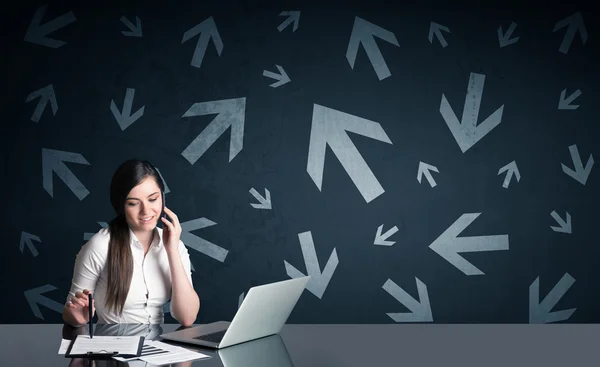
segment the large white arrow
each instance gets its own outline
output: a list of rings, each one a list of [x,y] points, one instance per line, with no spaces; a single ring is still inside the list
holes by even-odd
[[[322,273],[321,271],[312,236],[310,231],[299,233],[298,235],[307,271],[307,275],[311,276],[306,288],[312,293],[320,299],[321,299],[328,285],[339,262],[335,248],[334,248]],[[297,278],[306,276],[286,261],[284,259],[284,264],[286,269],[286,273],[292,278]]]
[[[470,73],[468,87],[461,121],[459,121],[443,93],[440,108],[440,112],[450,130],[463,153],[465,152],[493,129],[501,123],[504,104],[491,115],[481,123],[477,125],[481,101],[484,87],[485,75],[474,73]]]
[[[55,172],[58,176],[81,201],[90,193],[85,187],[69,169],[64,162],[68,162],[82,164],[91,165],[81,154],[42,148],[42,164],[43,186],[46,191],[53,197],[53,186],[52,173]]]
[[[181,154],[193,165],[225,131],[227,128],[231,127],[231,132],[229,158],[229,162],[242,150],[243,144],[245,113],[245,97],[240,98],[230,99],[199,103],[194,103],[185,113],[182,117],[188,117],[211,114],[218,114],[214,119],[188,146]]]
[[[308,154],[307,171],[320,191],[322,186],[326,147],[329,146],[342,165],[365,200],[369,202],[382,194],[384,190],[351,140],[346,132],[348,131],[391,144],[393,144],[379,123],[319,105],[314,104],[312,120],[312,124]]]
[[[36,98],[40,98],[32,116],[31,120],[37,123],[39,120],[49,101],[51,106],[53,115],[56,115],[58,108],[55,92],[52,84],[51,84],[29,94],[26,100],[28,102]]]
[[[182,44],[201,33],[201,35],[198,39],[191,63],[192,66],[200,68],[210,39],[212,39],[218,54],[220,57],[223,47],[223,43],[222,41],[216,25],[212,17],[209,18],[185,32],[182,39]]]
[[[181,240],[186,246],[191,248],[208,256],[223,263],[229,251],[204,239],[196,236],[190,233],[192,231],[215,225],[216,223],[206,218],[202,217],[197,219],[181,223],[182,231]]]
[[[43,320],[45,320],[38,306],[38,304],[46,307],[50,309],[59,313],[62,313],[63,308],[64,304],[59,303],[41,295],[44,293],[57,289],[57,288],[49,284],[40,287],[24,291],[25,296],[29,305],[35,316]]]
[[[386,314],[396,322],[432,322],[433,320],[429,297],[426,285],[417,278],[415,276],[415,280],[417,285],[420,302],[416,300],[394,282],[389,279],[385,282],[382,288],[405,306],[412,312],[409,313],[388,313]]]
[[[484,251],[509,250],[509,240],[508,235],[494,235],[482,236],[458,237],[458,235],[476,219],[482,213],[465,213],[458,219],[432,243],[429,247],[462,272],[467,275],[481,275],[485,274],[457,253],[468,252],[480,252]]]
[[[574,166],[575,170],[572,169],[561,163],[562,169],[564,173],[565,173],[583,185],[585,185],[595,161],[590,153],[585,169],[584,167],[576,145],[570,145],[569,148],[570,153]]]
[[[376,36],[399,47],[398,41],[393,33],[387,30],[365,20],[359,17],[355,17],[355,21],[353,27],[349,43],[347,48],[346,57],[353,70],[359,46],[362,43],[364,49],[380,81],[392,75],[375,41],[374,36]]]
[[[135,89],[131,88],[127,88],[122,112],[119,111],[113,99],[111,99],[110,109],[113,115],[117,121],[122,131],[124,130],[132,124],[137,120],[144,114],[145,106],[143,106],[139,109],[132,115],[131,112],[135,93]]]
[[[47,5],[43,5],[37,9],[25,34],[24,40],[28,42],[54,48],[62,47],[66,42],[48,38],[47,35],[71,23],[76,21],[74,14],[70,11],[42,25],[40,24],[45,12]]]
[[[547,295],[542,302],[540,302],[539,291],[539,277],[530,285],[529,292],[529,323],[549,323],[567,320],[575,312],[576,308],[552,312],[551,313],[552,308],[556,305],[574,283],[576,281],[570,274],[566,273]]]

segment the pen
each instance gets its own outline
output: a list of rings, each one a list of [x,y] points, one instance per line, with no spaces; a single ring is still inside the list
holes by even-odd
[[[91,292],[88,294],[88,298],[89,320],[89,332],[90,338],[93,338],[93,331],[92,316],[93,318],[92,309],[92,301],[93,301]]]

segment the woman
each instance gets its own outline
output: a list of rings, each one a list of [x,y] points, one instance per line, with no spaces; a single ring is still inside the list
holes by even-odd
[[[102,229],[83,246],[76,257],[72,282],[67,301],[63,309],[63,320],[76,328],[89,322],[88,295],[93,292],[92,311],[98,314],[98,323],[134,323],[157,324],[164,323],[163,306],[170,298],[170,313],[182,326],[191,326],[196,319],[199,308],[199,298],[193,287],[189,254],[180,237],[182,231],[177,215],[164,205],[164,183],[156,170],[148,161],[128,160],[117,169],[113,176],[110,187],[110,201],[117,214],[107,228]],[[162,208],[169,219],[162,215]],[[156,227],[161,222],[163,229]]]

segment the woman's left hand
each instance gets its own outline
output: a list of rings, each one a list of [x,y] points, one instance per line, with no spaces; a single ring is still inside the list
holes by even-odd
[[[164,209],[166,214],[171,221],[165,218],[161,217],[161,221],[163,222],[163,235],[162,237],[164,246],[167,251],[177,251],[178,249],[182,229],[177,216],[174,212],[169,209],[170,208],[165,207]]]

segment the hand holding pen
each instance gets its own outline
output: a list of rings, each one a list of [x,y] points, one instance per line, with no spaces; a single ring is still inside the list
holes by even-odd
[[[89,323],[95,312],[95,302],[91,296],[91,291],[87,289],[82,290],[75,293],[75,296],[71,298],[67,305],[67,309],[72,315],[77,324],[81,325]],[[89,306],[90,298],[92,298],[91,303],[91,309]]]

